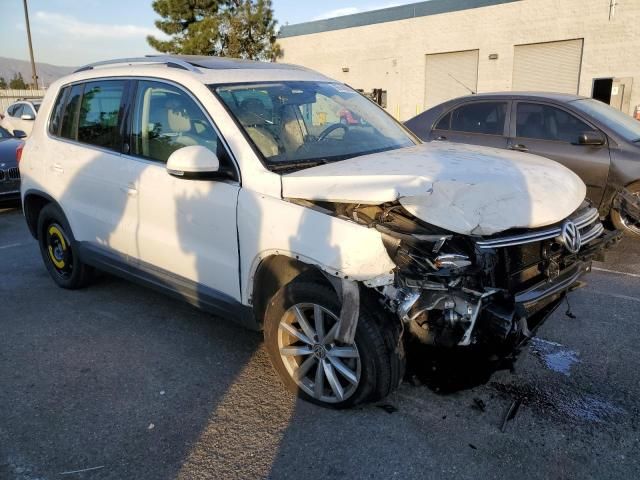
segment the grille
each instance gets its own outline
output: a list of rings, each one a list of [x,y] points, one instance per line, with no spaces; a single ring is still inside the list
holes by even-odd
[[[506,289],[511,292],[518,292],[546,279],[552,278],[553,272],[567,268],[575,261],[575,255],[571,255],[561,244],[557,239],[562,233],[562,226],[555,226],[536,230],[531,230],[518,234],[505,235],[477,242],[479,250],[495,249],[498,256],[498,262],[495,280],[497,287]],[[599,237],[604,232],[604,228],[599,220],[599,216],[596,208],[585,208],[568,218],[579,228],[583,246]]]
[[[18,180],[20,179],[20,175],[19,170],[17,167],[13,167],[9,169],[8,168],[7,175],[10,180]]]
[[[481,249],[500,248],[535,243],[545,240],[553,239],[561,235],[562,231],[561,225],[554,227],[530,231],[516,235],[503,236],[486,240],[478,241],[477,246]],[[588,208],[568,218],[574,222],[580,231],[582,240],[582,244],[586,244],[599,236],[605,230],[599,220],[599,215],[597,209],[593,208]]]

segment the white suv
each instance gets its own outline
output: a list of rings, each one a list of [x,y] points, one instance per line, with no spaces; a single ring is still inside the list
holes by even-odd
[[[302,67],[203,57],[157,57],[94,63],[50,86],[21,160],[23,209],[30,229],[39,242],[43,259],[54,281],[63,288],[78,288],[88,284],[93,269],[105,270],[168,292],[197,306],[264,331],[266,349],[285,385],[313,403],[342,407],[381,398],[393,390],[401,380],[405,363],[403,340],[410,337],[440,347],[488,348],[492,352],[511,352],[541,324],[590,267],[590,259],[619,236],[603,229],[596,211],[584,202],[585,186],[575,174],[555,162],[522,153],[443,143],[423,144],[375,104],[347,86]],[[362,120],[347,126],[340,118],[346,109]]]
[[[0,114],[0,126],[11,132],[15,137],[22,138],[30,134],[41,103],[41,100],[28,100],[24,99],[16,102],[10,105],[6,110],[4,114]]]

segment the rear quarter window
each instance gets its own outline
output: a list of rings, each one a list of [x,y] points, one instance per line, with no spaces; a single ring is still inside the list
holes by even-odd
[[[66,96],[69,91],[69,87],[65,87],[60,91],[56,100],[53,107],[51,116],[49,124],[49,132],[53,135],[59,135],[64,105],[66,98]]]

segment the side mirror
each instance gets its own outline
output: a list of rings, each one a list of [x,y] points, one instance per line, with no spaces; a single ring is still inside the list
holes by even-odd
[[[35,120],[35,117],[33,115],[29,114],[24,114],[20,116],[21,120],[31,121]]]
[[[216,154],[207,148],[199,145],[194,145],[181,148],[173,152],[169,157],[166,166],[167,172],[171,175],[181,178],[190,179],[205,179],[210,178],[220,171],[220,163]]]
[[[26,132],[25,132],[21,130],[14,130],[13,133],[14,137],[21,139],[22,138],[26,138],[27,136]]]
[[[605,144],[605,138],[603,134],[599,132],[595,131],[587,131],[579,135],[578,142],[579,145],[592,146],[600,146]]]

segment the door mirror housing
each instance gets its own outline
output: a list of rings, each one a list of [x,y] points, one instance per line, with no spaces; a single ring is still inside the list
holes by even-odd
[[[21,130],[14,130],[13,133],[14,137],[19,138],[19,139],[26,138],[27,136],[26,132],[25,132]]]
[[[21,120],[31,121],[35,120],[35,117],[33,115],[29,114],[24,114],[20,116]]]
[[[595,131],[588,131],[580,134],[578,140],[578,145],[595,146],[600,146],[605,144],[605,138],[603,134],[599,132]]]
[[[220,170],[220,163],[216,154],[207,148],[199,145],[194,145],[181,148],[173,152],[169,157],[166,166],[167,172],[171,175],[181,178],[190,179],[208,179],[214,177]]]

